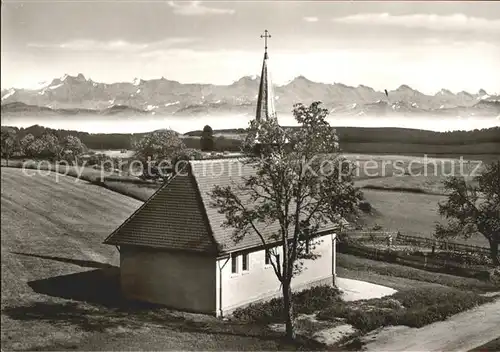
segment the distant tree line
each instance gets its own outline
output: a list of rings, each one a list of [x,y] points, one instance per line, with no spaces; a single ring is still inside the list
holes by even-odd
[[[36,158],[54,160],[65,160],[73,162],[77,162],[78,157],[87,151],[86,145],[76,136],[68,134],[58,136],[50,131],[46,131],[36,136],[30,133],[24,134],[19,133],[18,129],[2,126],[1,131],[1,150],[2,158],[6,159],[6,164],[13,157],[17,157]]]
[[[384,128],[358,127],[335,127],[337,134],[341,143],[398,143],[417,144],[440,145],[462,145],[478,143],[500,143],[500,127],[496,127],[466,131],[439,132],[415,129],[382,127]],[[245,129],[223,129],[216,132],[219,134],[243,134]],[[203,132],[198,130],[186,133],[187,136],[198,137],[202,136]],[[294,129],[298,127],[288,127]]]
[[[21,138],[29,134],[33,135],[36,139],[47,133],[55,135],[58,139],[62,139],[67,136],[70,135],[77,137],[90,149],[131,149],[132,137],[140,136],[145,134],[106,134],[102,133],[94,134],[74,130],[54,129],[45,127],[39,125],[35,125],[25,128],[9,127],[16,131],[17,135]]]
[[[363,143],[401,143],[416,144],[439,145],[461,145],[483,143],[500,143],[500,127],[496,127],[485,129],[477,129],[469,131],[462,131],[440,132],[413,129],[393,128],[373,128],[351,127],[341,127],[336,128],[340,141],[346,143],[352,142]]]
[[[349,147],[357,143],[393,143],[423,145],[467,145],[483,143],[500,143],[500,127],[468,131],[437,132],[413,129],[393,128],[342,127],[341,127],[335,128],[339,137],[340,145],[344,151],[349,152]],[[105,134],[101,133],[95,134],[69,130],[57,130],[36,125],[26,128],[12,128],[20,138],[30,134],[36,139],[47,133],[53,134],[60,140],[69,135],[77,137],[90,149],[134,149],[133,142],[150,133],[122,134]],[[226,151],[240,151],[242,138],[224,137],[223,134],[232,134],[236,135],[244,133],[245,129],[230,129],[214,131],[208,124],[203,130],[189,132],[180,137],[187,148],[221,152]],[[397,149],[391,152],[398,153]],[[216,138],[215,133],[220,134]]]

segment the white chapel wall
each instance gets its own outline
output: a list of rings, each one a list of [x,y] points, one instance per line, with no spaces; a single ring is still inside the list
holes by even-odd
[[[245,305],[254,301],[280,295],[280,284],[271,266],[265,264],[265,250],[258,251],[249,253],[249,270],[245,272],[242,269],[242,256],[238,255],[238,274],[233,274],[231,269],[231,259],[219,259],[215,269],[218,270],[222,266],[220,283],[222,286],[222,290],[218,290],[217,294],[222,293],[222,299],[218,297],[218,304],[222,300],[222,309],[225,313],[230,311],[239,306]],[[300,289],[312,284],[325,283],[332,284],[332,236],[329,234],[319,238],[321,242],[316,246],[315,253],[320,254],[319,258],[315,260],[306,260],[304,263],[304,268],[301,274],[293,278],[292,283],[292,289]]]

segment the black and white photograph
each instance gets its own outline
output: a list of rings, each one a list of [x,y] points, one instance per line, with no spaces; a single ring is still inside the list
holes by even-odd
[[[1,9],[1,351],[327,351],[500,352],[500,1],[305,1],[28,0],[2,0]]]

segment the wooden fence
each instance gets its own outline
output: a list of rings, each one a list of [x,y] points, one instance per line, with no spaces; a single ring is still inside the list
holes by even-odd
[[[487,267],[483,265],[476,265],[460,264],[449,260],[438,258],[433,258],[432,255],[420,255],[403,253],[386,249],[379,249],[351,243],[341,242],[337,245],[337,250],[341,253],[351,254],[375,260],[400,264],[430,271],[442,272],[467,277],[485,279],[489,277]]]
[[[445,241],[428,238],[417,236],[404,235],[399,233],[397,237],[397,242],[404,244],[412,244],[416,245],[420,247],[429,248],[434,248],[447,251],[462,252],[480,253],[488,255],[490,254],[489,248],[482,247],[478,246],[470,245],[463,244],[449,241]]]
[[[350,232],[345,232],[341,234],[346,237],[345,238],[349,240],[354,240],[360,242],[386,242],[390,237],[394,241],[398,235],[398,231],[352,231]]]
[[[453,252],[459,252],[482,253],[480,254],[490,255],[490,251],[489,248],[465,244],[449,241],[439,240],[432,238],[419,236],[405,235],[395,231],[358,231],[354,232],[345,232],[343,235],[349,240],[354,240],[361,243],[365,242],[380,243],[388,242],[389,238],[392,238],[392,244],[403,244],[412,245],[423,248],[434,248],[437,250],[441,250]]]

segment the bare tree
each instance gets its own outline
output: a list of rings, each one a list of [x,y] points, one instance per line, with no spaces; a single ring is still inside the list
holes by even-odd
[[[291,285],[292,277],[300,272],[304,259],[315,259],[314,246],[308,250],[308,242],[326,225],[340,222],[354,213],[361,193],[353,185],[354,166],[338,154],[339,149],[335,130],[325,121],[329,111],[320,107],[320,102],[316,102],[307,107],[299,103],[294,106],[293,114],[300,127],[293,129],[282,129],[274,119],[266,121],[252,121],[242,149],[246,157],[243,162],[254,169],[254,175],[243,178],[239,184],[225,187],[217,186],[212,191],[212,205],[227,216],[223,226],[234,228],[233,239],[239,241],[252,232],[259,237],[268,254],[272,257],[271,263],[277,278],[281,284],[284,305],[283,309],[287,338],[295,339]],[[263,231],[263,224],[278,224],[277,230],[270,234]]]

